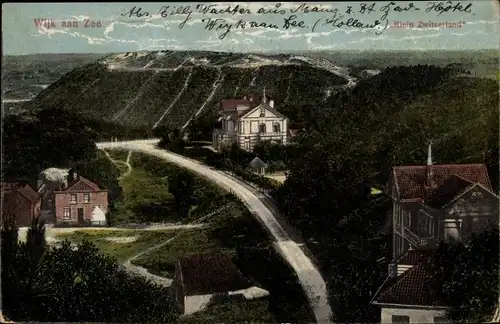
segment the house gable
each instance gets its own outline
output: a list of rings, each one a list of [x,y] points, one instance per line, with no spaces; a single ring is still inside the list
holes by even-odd
[[[89,180],[82,177],[80,177],[80,179],[75,182],[68,187],[65,191],[66,192],[89,192],[100,191],[100,188],[94,183]]]
[[[240,116],[240,119],[253,118],[261,118],[260,115],[262,109],[264,109],[265,115],[264,117],[269,118],[275,118],[286,119],[286,117],[280,113],[275,109],[264,103],[261,103],[255,107],[251,109],[250,109]]]
[[[448,204],[444,206],[445,214],[450,216],[459,214],[473,216],[480,216],[485,217],[491,215],[498,215],[499,197],[488,190],[478,183],[465,189],[453,198]]]

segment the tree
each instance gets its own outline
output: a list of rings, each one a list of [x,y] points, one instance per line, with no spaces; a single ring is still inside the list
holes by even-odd
[[[187,171],[183,169],[179,169],[175,174],[169,177],[169,192],[174,196],[175,206],[178,214],[182,217],[188,216],[191,207],[193,203],[194,193],[194,178],[192,174]]]
[[[432,281],[436,291],[440,292],[441,297],[449,304],[451,308],[448,313],[449,320],[461,322],[486,322],[490,320],[498,303],[499,292],[498,285],[499,248],[498,243],[499,235],[498,228],[486,231],[475,236],[468,245],[461,242],[441,242],[432,258],[431,264],[435,274]]]

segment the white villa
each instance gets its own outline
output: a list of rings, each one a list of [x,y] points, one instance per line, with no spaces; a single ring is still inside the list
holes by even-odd
[[[258,142],[269,140],[283,144],[287,144],[288,123],[287,118],[280,113],[275,109],[273,100],[267,100],[264,88],[264,92],[261,101],[253,96],[240,99],[230,99],[222,100],[219,112],[220,115],[219,120],[222,124],[221,129],[215,129],[213,133],[213,147],[218,150],[236,143],[243,149],[251,152]]]

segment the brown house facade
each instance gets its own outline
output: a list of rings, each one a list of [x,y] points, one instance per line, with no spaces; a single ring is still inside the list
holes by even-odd
[[[14,220],[18,227],[27,227],[31,225],[33,219],[39,216],[41,200],[37,194],[28,184],[17,182],[3,182],[1,185],[2,207],[2,217],[3,221]]]
[[[54,191],[52,200],[53,208],[52,214],[55,218],[55,223],[59,225],[90,225],[93,218],[93,213],[96,209],[101,210],[105,215],[108,210],[108,191],[100,189],[95,183],[77,174],[74,170],[70,170],[67,183],[65,187]]]

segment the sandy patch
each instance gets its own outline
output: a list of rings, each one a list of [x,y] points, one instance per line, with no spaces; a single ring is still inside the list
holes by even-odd
[[[127,243],[131,243],[136,241],[138,237],[136,236],[127,236],[123,237],[106,237],[105,239],[110,242],[116,243],[120,243],[122,244]]]

